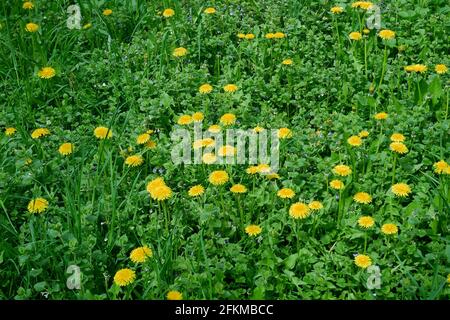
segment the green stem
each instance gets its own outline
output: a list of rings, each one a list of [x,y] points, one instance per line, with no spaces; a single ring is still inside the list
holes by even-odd
[[[394,154],[393,166],[392,177],[392,184],[394,184],[395,180],[396,165],[397,159],[397,154]]]
[[[366,78],[368,78],[368,74],[367,59],[367,41],[364,37],[364,58],[365,70]]]
[[[343,196],[342,188],[339,192],[339,196],[338,209],[338,214],[337,225],[339,229],[341,225],[342,213],[342,194]]]
[[[379,136],[376,152],[377,155],[381,144],[381,143],[383,132],[383,126],[381,123]]]
[[[384,52],[384,57],[383,61],[382,72],[379,84],[377,90],[377,94],[378,96],[381,86],[384,76],[386,70],[387,60],[387,46],[385,43]]]
[[[240,215],[241,224],[244,226],[246,225],[246,220],[245,222],[243,211],[242,205],[240,200],[240,196],[238,193],[237,198],[237,199]]]
[[[367,246],[367,242],[368,236],[366,231],[365,235],[364,244],[364,255],[366,252]]]

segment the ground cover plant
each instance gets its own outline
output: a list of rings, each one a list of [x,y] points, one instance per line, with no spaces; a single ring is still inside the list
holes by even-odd
[[[379,2],[278,0],[172,1],[73,1],[13,0],[0,3],[0,151],[0,299],[448,299],[450,292],[450,244],[449,240],[450,180],[449,50],[450,4],[444,0],[398,0]],[[203,151],[200,164],[177,164],[172,161],[172,132],[177,129],[193,130],[200,124],[205,132],[220,135],[230,128],[253,130],[258,136],[275,129],[279,140],[279,170],[267,163],[221,164],[220,159],[236,157],[236,145],[220,146],[214,138],[192,140],[192,150]]]

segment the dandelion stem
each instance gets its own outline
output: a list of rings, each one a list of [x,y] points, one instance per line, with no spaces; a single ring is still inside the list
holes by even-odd
[[[396,165],[397,159],[397,154],[394,154],[393,164],[392,177],[392,184],[394,184],[395,180]]]
[[[420,85],[420,81],[418,78],[417,82],[417,86],[419,98],[418,103],[420,104],[422,101],[422,97]]]
[[[380,130],[378,142],[376,152],[377,155],[378,153],[381,143],[383,132],[383,126],[384,125],[380,124]]]
[[[381,86],[384,76],[386,70],[387,60],[387,46],[385,43],[384,52],[384,57],[383,62],[382,71],[379,84],[377,90],[377,95],[379,94]]]
[[[242,205],[240,200],[240,196],[238,193],[237,198],[237,199],[240,215],[241,224],[244,225],[246,224],[246,222],[244,218],[243,210]]]
[[[339,196],[338,209],[338,215],[337,224],[338,228],[339,228],[341,224],[342,214],[342,197],[343,193],[342,188],[339,192]]]
[[[364,56],[365,72],[366,78],[368,78],[368,74],[367,61],[367,41],[368,40],[364,39]]]
[[[368,237],[367,232],[365,232],[364,247],[364,254],[366,254],[367,244]]]
[[[166,203],[164,201],[162,205],[164,212],[165,219],[165,223],[167,234],[169,231],[169,213],[167,209]]]

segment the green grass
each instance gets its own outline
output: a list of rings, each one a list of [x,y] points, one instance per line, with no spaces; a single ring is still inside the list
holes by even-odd
[[[396,31],[395,40],[382,40],[373,29],[359,41],[350,41],[349,33],[363,30],[367,12],[351,8],[351,1],[240,0],[214,1],[81,1],[82,26],[91,22],[91,29],[69,30],[66,26],[67,8],[73,1],[33,1],[33,10],[23,10],[21,0],[0,3],[0,165],[0,299],[164,299],[170,290],[180,291],[185,299],[449,299],[448,275],[450,271],[450,244],[448,218],[450,211],[450,174],[437,174],[433,165],[442,159],[450,163],[449,73],[435,73],[436,64],[449,65],[448,38],[450,7],[447,1],[390,1],[382,8],[382,28]],[[223,113],[235,113],[238,121],[231,128],[250,129],[258,125],[267,129],[289,128],[294,136],[281,141],[279,179],[270,180],[262,175],[245,173],[249,165],[174,165],[171,159],[171,134],[180,115],[204,112],[203,129],[218,123]],[[368,271],[354,265],[354,255],[359,253],[369,255],[373,264],[381,267],[381,289],[367,289]],[[324,208],[296,221],[288,214],[292,203],[319,200]],[[174,194],[164,202],[152,199],[146,189],[148,182],[161,176]],[[122,288],[113,283],[114,274],[125,267],[135,270],[136,281]],[[78,265],[82,273],[80,290],[69,290],[66,285],[69,265]],[[146,244],[154,254],[143,264],[134,264],[129,257],[132,250]],[[389,149],[391,134],[403,133],[408,152],[400,156]],[[39,196],[49,201],[49,207],[41,214],[32,214],[26,209],[30,200]],[[227,170],[231,180],[222,186],[213,186],[207,179],[213,170]],[[413,190],[405,199],[394,196],[390,189],[394,183],[406,182]],[[136,144],[137,136],[152,128],[155,149]],[[346,140],[364,129],[370,133],[360,147],[351,147]],[[97,126],[111,127],[113,138],[99,141],[92,133]],[[353,173],[345,178],[334,175],[332,168],[341,163],[350,166]],[[46,65],[55,68],[57,76],[46,80],[38,77],[38,71]],[[356,222],[361,216],[373,216],[376,225],[365,231]],[[357,204],[352,197],[363,190],[372,196],[371,204]],[[131,154],[141,154],[144,164],[130,168],[124,161]],[[380,226],[391,221],[400,229],[397,235],[386,236]],[[425,73],[406,73],[404,66],[421,63],[429,68]],[[60,145],[66,141],[74,144],[74,152],[66,157],[57,152]],[[190,187],[202,183],[206,192],[197,198],[187,196]],[[293,199],[279,199],[276,192],[283,187],[296,191]],[[245,233],[246,225],[258,224],[263,231],[253,238]],[[50,135],[33,140],[31,133],[42,126],[52,131]],[[245,185],[249,191],[238,196],[228,190],[236,182]],[[330,188],[330,180],[340,178],[346,186],[340,191]],[[171,55],[176,47],[186,47],[188,55],[177,59]],[[214,86],[211,94],[201,95],[197,89],[206,82]],[[240,88],[233,94],[224,93],[222,87],[231,82]],[[25,24],[35,22],[40,27],[37,33],[25,32]],[[285,32],[284,39],[266,39],[266,33]],[[175,9],[175,16],[164,19],[160,13],[166,8]],[[344,6],[344,13],[334,16],[329,10],[336,5]],[[387,112],[387,120],[374,120],[375,113]],[[209,5],[218,11],[211,16],[202,12]],[[18,129],[14,136],[3,133],[9,126]],[[238,33],[256,35],[252,40],[238,38]],[[109,17],[101,14],[106,7],[114,11]],[[293,59],[293,65],[282,65],[283,59]]]

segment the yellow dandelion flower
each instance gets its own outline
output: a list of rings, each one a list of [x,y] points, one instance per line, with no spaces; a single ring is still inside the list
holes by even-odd
[[[368,229],[374,226],[375,222],[375,221],[372,217],[368,216],[363,216],[358,219],[358,225],[363,228]]]
[[[446,161],[442,160],[439,161],[433,164],[434,170],[435,173],[440,174],[446,173],[446,169],[447,171],[449,167],[450,169],[450,166]]]
[[[357,135],[361,138],[365,138],[369,136],[369,132],[366,130],[364,130],[362,131]]]
[[[60,154],[65,156],[70,155],[73,151],[74,148],[72,143],[63,143],[59,148],[58,150]]]
[[[225,184],[229,179],[228,173],[227,172],[222,170],[217,170],[219,171],[213,171],[209,176],[209,182],[214,185],[219,186]]]
[[[148,183],[146,188],[149,193],[151,193],[154,189],[158,187],[166,185],[163,179],[164,178],[159,177],[152,180]]]
[[[344,188],[344,183],[340,180],[332,180],[330,183],[330,187],[337,190],[340,190]]]
[[[193,142],[193,149],[199,149],[203,147],[203,139],[200,139]]]
[[[114,277],[114,280],[115,284],[122,287],[122,286],[126,286],[134,282],[136,275],[134,271],[128,268],[127,268],[117,271]]]
[[[28,10],[33,9],[34,6],[32,2],[28,1],[27,1],[23,3],[22,8]]]
[[[256,133],[259,133],[265,130],[263,127],[257,126],[254,128],[253,127],[253,131]]]
[[[288,198],[289,199],[293,198],[295,195],[295,193],[292,189],[288,188],[282,188],[277,192],[277,196],[280,198],[284,199]]]
[[[215,144],[215,140],[211,138],[205,138],[201,140],[203,148],[204,147],[213,146]]]
[[[180,116],[177,123],[180,125],[187,125],[191,123],[192,123],[193,120],[191,116],[189,115],[184,115]]]
[[[225,113],[220,119],[220,123],[224,125],[224,126],[233,125],[236,121],[236,116],[234,114],[230,113]]]
[[[372,265],[372,262],[370,257],[366,255],[358,254],[354,259],[354,261],[355,265],[361,268],[365,269]]]
[[[180,48],[175,48],[172,54],[175,57],[182,57],[186,55],[187,53],[187,49],[183,47],[178,47]]]
[[[349,37],[351,40],[358,41],[362,39],[362,34],[359,32],[351,32],[349,35]]]
[[[145,147],[149,149],[154,149],[156,146],[157,145],[155,141],[151,140],[149,140],[149,141],[145,143]]]
[[[319,210],[323,208],[323,204],[321,202],[317,201],[313,201],[308,204],[309,209],[310,209],[314,211],[315,211]]]
[[[366,28],[364,28],[363,31],[364,34],[366,35],[370,33],[370,30]]]
[[[103,14],[104,16],[108,16],[112,14],[114,12],[110,9],[105,9],[104,11],[103,9]]]
[[[172,192],[171,188],[167,186],[165,185],[166,184],[162,185],[154,187],[150,193],[151,198],[158,201],[163,201],[168,199],[172,196]]]
[[[359,192],[355,194],[353,198],[355,202],[362,204],[369,204],[372,202],[372,198],[369,193],[363,192]]]
[[[291,65],[293,64],[293,60],[291,59],[286,59],[282,61],[282,64],[285,65]]]
[[[238,87],[234,84],[228,84],[223,87],[223,90],[228,93],[232,93],[238,90]]]
[[[199,92],[199,93],[203,94],[207,94],[212,92],[213,88],[210,84],[204,84],[200,86],[198,90]]]
[[[427,71],[427,66],[420,64],[415,64],[413,65],[405,66],[404,69],[406,72],[423,73]]]
[[[194,186],[193,186],[189,189],[188,194],[191,197],[195,197],[199,196],[203,194],[205,190],[203,186],[201,185],[196,185]]]
[[[94,133],[95,137],[101,140],[106,139],[110,139],[113,135],[112,130],[106,127],[101,126],[94,129]]]
[[[175,15],[175,11],[173,9],[169,8],[168,8],[164,10],[162,14],[163,16],[163,17],[167,18],[171,17]]]
[[[401,142],[405,141],[405,136],[403,134],[399,133],[395,133],[391,135],[390,140],[394,142]]]
[[[245,232],[250,236],[255,236],[261,233],[262,229],[260,226],[256,225],[249,225],[245,228]]]
[[[44,79],[48,79],[53,78],[56,74],[56,72],[54,68],[50,67],[44,67],[38,71],[38,74],[39,78]]]
[[[172,195],[172,189],[169,188],[165,183],[163,178],[156,178],[148,183],[147,186],[147,192],[149,192],[152,199],[156,200],[161,201],[169,199]]]
[[[5,128],[5,135],[10,136],[14,135],[17,131],[17,129],[12,127],[7,127],[9,128]]]
[[[396,183],[398,184],[394,184],[391,188],[391,190],[396,196],[400,197],[404,197],[408,196],[411,192],[411,190],[410,186],[405,183]]]
[[[131,261],[135,263],[144,263],[148,258],[153,256],[153,253],[151,249],[147,246],[142,246],[144,247],[138,247],[131,251],[130,256]]]
[[[246,173],[251,174],[251,175],[255,174],[259,172],[259,167],[257,166],[250,166],[250,167],[246,169]]]
[[[437,64],[435,67],[435,69],[436,73],[441,74],[443,74],[447,73],[448,69],[446,65],[444,64]]]
[[[46,128],[38,128],[33,131],[31,135],[32,139],[37,139],[44,136],[50,135],[50,131]]]
[[[351,168],[349,166],[340,164],[338,165],[336,165],[332,170],[334,174],[341,176],[347,176],[351,174],[352,172]]]
[[[385,112],[381,112],[379,113],[378,113],[374,115],[374,119],[379,120],[386,120],[388,118],[388,114]]]
[[[215,155],[216,154],[210,153],[205,153],[202,157],[202,159],[203,163],[208,164],[212,164],[216,162],[217,158]]]
[[[391,30],[387,29],[383,29],[385,30],[381,30],[378,35],[379,35],[379,37],[385,40],[395,39],[395,32]]]
[[[259,164],[257,167],[257,169],[258,173],[263,174],[267,174],[271,173],[271,169],[269,165],[267,164]]]
[[[236,148],[235,148],[232,146],[227,145],[225,146],[220,147],[218,151],[218,155],[222,157],[229,157],[234,156],[236,152]]]
[[[272,180],[276,179],[280,179],[280,175],[276,173],[270,173],[265,175],[267,179]]]
[[[25,29],[28,32],[33,33],[38,31],[39,27],[39,25],[31,22],[26,24]]]
[[[251,33],[247,34],[246,34],[244,38],[247,40],[253,40],[255,37],[255,35]]]
[[[349,144],[354,147],[361,146],[362,142],[362,139],[358,136],[354,135],[350,137],[347,140],[348,144]]]
[[[330,10],[331,13],[334,14],[339,14],[343,12],[344,10],[344,8],[339,6],[334,6],[336,7],[332,7]]]
[[[203,121],[204,117],[204,114],[201,112],[195,112],[192,116],[192,120],[195,122],[199,122]]]
[[[183,298],[182,293],[181,293],[178,291],[169,291],[167,294],[167,300],[182,300]]]
[[[383,224],[383,226],[381,228],[382,233],[387,234],[385,235],[390,235],[397,234],[398,232],[398,228],[395,224],[391,223],[386,223],[388,224]]]
[[[146,133],[145,133],[138,135],[138,137],[136,139],[136,143],[140,145],[147,143],[150,139],[150,134]]]
[[[281,32],[276,32],[273,34],[273,38],[277,39],[281,39],[286,37],[285,33]]]
[[[265,36],[265,38],[269,39],[273,39],[274,37],[274,33],[267,33]]]
[[[47,200],[39,197],[39,198],[32,199],[29,203],[27,208],[30,213],[43,213],[48,208],[49,204]]]
[[[372,2],[364,1],[357,1],[351,4],[352,8],[360,8],[366,10],[370,9],[373,5],[373,3]]]
[[[212,133],[219,133],[221,131],[221,127],[218,125],[211,125],[208,129],[209,132]]]
[[[394,152],[401,154],[406,154],[408,151],[408,149],[406,145],[401,142],[392,142],[390,145],[390,149]]]
[[[205,9],[204,12],[206,14],[212,14],[216,13],[216,9],[212,7],[209,7]]]
[[[144,161],[142,156],[140,155],[130,155],[132,156],[128,156],[125,161],[125,164],[130,167],[136,167],[142,165]]]
[[[288,128],[287,128],[283,127],[285,128],[280,128],[278,131],[278,137],[281,139],[287,139],[292,137],[292,131]]]
[[[308,206],[304,203],[299,202],[292,204],[289,210],[289,214],[292,218],[297,219],[302,219],[307,218],[310,214],[310,210]]]
[[[239,193],[237,194],[245,193],[247,192],[247,188],[244,185],[240,184],[237,184],[233,185],[230,189],[230,191],[233,193]]]
[[[246,35],[243,33],[238,33],[237,36],[239,39],[244,39]]]

